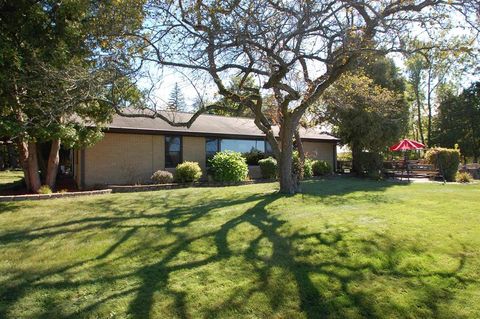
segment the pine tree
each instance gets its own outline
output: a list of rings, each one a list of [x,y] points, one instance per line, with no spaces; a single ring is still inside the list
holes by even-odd
[[[180,88],[176,82],[175,85],[171,91],[168,103],[168,109],[172,111],[185,111],[186,107],[186,105],[183,94]]]

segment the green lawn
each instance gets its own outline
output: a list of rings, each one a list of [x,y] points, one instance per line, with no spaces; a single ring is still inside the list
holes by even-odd
[[[0,171],[0,190],[3,188],[7,187],[20,182],[23,178],[23,171],[13,170],[15,171]]]
[[[304,195],[282,196],[275,193],[276,183],[222,188],[197,188],[30,202],[0,203],[0,318],[457,318],[480,318],[480,185],[398,184],[351,179],[336,179],[303,183]]]

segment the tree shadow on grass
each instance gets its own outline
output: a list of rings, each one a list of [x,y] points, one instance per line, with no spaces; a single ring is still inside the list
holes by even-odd
[[[61,267],[33,273],[18,272],[0,292],[0,318],[8,318],[10,309],[31,290],[75,290],[98,282],[114,285],[119,281],[131,280],[139,283],[134,287],[109,293],[69,314],[62,313],[59,303],[46,304],[40,317],[76,318],[92,316],[100,306],[126,296],[131,296],[127,311],[131,318],[154,318],[155,304],[158,300],[154,295],[160,293],[171,301],[170,309],[165,311],[164,317],[190,318],[193,305],[189,305],[189,294],[201,294],[201,291],[180,290],[171,286],[171,282],[179,272],[197,270],[215,263],[242,260],[246,269],[253,269],[254,282],[250,287],[239,286],[224,294],[222,301],[210,300],[198,316],[213,318],[235,314],[247,314],[246,305],[251,303],[254,295],[263,294],[268,302],[269,316],[285,313],[284,302],[297,301],[299,310],[308,318],[345,317],[353,313],[360,317],[371,318],[387,317],[391,314],[398,316],[448,317],[448,314],[438,314],[439,305],[446,304],[455,297],[456,290],[472,283],[470,279],[462,277],[461,273],[466,263],[466,254],[459,254],[457,269],[435,270],[405,267],[402,262],[406,253],[424,254],[418,248],[397,244],[385,234],[376,233],[370,238],[352,236],[356,230],[331,225],[325,220],[315,221],[323,225],[321,232],[308,232],[289,228],[289,223],[271,212],[268,206],[287,197],[278,194],[244,196],[235,200],[225,199],[205,201],[196,206],[172,207],[164,212],[152,212],[159,203],[155,199],[143,204],[143,210],[129,215],[125,207],[118,207],[114,200],[104,199],[95,201],[94,205],[103,207],[105,211],[110,211],[112,216],[94,216],[7,234],[0,237],[0,246],[47,238],[54,240],[59,235],[73,236],[89,230],[116,229],[121,232],[118,240],[99,255]],[[147,253],[147,247],[139,246],[132,250],[123,251],[122,247],[143,229],[175,236],[175,241],[152,248],[165,252],[158,257],[127,272],[107,275],[98,278],[72,281],[60,280],[53,282],[44,279],[54,276],[61,276],[80,268],[108,268],[110,263],[121,262]],[[379,294],[388,294],[379,287],[369,285],[376,280],[397,282],[408,286],[411,294],[418,294],[415,309],[408,309],[393,302],[383,305],[388,311],[378,306]],[[248,205],[243,211],[226,219],[217,227],[212,227],[203,232],[189,233],[195,222],[206,220],[216,208],[234,208],[239,205]],[[240,251],[232,246],[229,237],[245,225],[255,230],[255,238],[245,241],[246,247]],[[351,185],[330,195],[328,190],[307,193],[308,196],[337,196],[357,191],[365,191],[365,186]],[[212,251],[199,257],[192,252],[191,245],[212,238]],[[372,184],[369,190],[378,192],[389,185]],[[269,254],[264,254],[265,242],[270,247]],[[255,304],[249,311],[256,312],[255,306],[263,307]],[[185,254],[191,258],[178,259]],[[358,252],[362,252],[361,259],[357,258]],[[443,285],[436,285],[439,280]]]

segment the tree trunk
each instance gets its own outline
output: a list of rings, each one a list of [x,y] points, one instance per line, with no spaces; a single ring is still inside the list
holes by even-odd
[[[418,129],[420,136],[422,145],[423,144],[425,144],[425,141],[423,133],[423,128],[421,114],[421,109],[420,94],[418,88],[416,88],[415,91],[416,101],[417,107],[418,125]]]
[[[427,141],[426,139],[427,144],[424,144],[428,146],[431,144],[432,119],[432,99],[431,95],[432,95],[431,83],[432,79],[431,68],[430,66],[428,74],[427,91],[427,103],[428,113],[427,134]]]
[[[279,172],[280,192],[287,194],[294,194],[298,190],[298,186],[297,182],[292,173],[293,140],[294,131],[292,123],[284,120],[280,130],[280,134],[281,150],[280,155],[278,160],[279,166]]]
[[[56,139],[52,141],[47,165],[47,171],[45,179],[45,184],[49,186],[52,190],[55,186],[58,169],[59,161],[59,152],[61,143],[59,139]]]
[[[28,159],[29,155],[28,149],[28,145],[23,139],[19,138],[17,142],[18,151],[19,157],[19,163],[21,168],[22,168],[24,175],[24,180],[27,191],[28,192],[32,191],[31,190],[30,180],[29,173],[29,163]]]
[[[359,147],[355,144],[352,144],[351,148],[352,152],[352,171],[358,175],[362,175],[363,173],[360,162],[360,158],[362,150],[363,149]]]
[[[28,145],[28,173],[30,186],[30,190],[36,194],[41,186],[41,182],[39,173],[38,164],[37,146],[35,142],[29,142]]]

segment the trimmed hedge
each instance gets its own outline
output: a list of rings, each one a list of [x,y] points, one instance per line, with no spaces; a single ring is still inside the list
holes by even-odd
[[[172,173],[168,171],[158,170],[151,176],[151,178],[155,183],[160,184],[168,184],[173,182],[173,175]]]
[[[332,168],[331,166],[328,162],[321,160],[315,160],[312,166],[314,176],[323,176],[331,173],[332,172]]]
[[[260,167],[262,178],[267,179],[276,179],[278,174],[278,166],[277,161],[272,157],[271,157],[257,161]]]
[[[455,149],[439,148],[433,148],[429,149],[425,155],[427,162],[434,165],[441,173],[447,181],[455,181],[455,177],[460,163],[460,154],[459,150]]]
[[[196,162],[191,162],[187,161],[177,165],[174,176],[175,181],[179,183],[186,183],[198,181],[201,177],[202,175],[202,171],[198,163]]]
[[[225,151],[216,153],[210,161],[211,171],[213,175],[213,179],[216,181],[225,182],[238,182],[246,180],[248,173],[248,166],[245,159],[241,153],[228,151]]]

